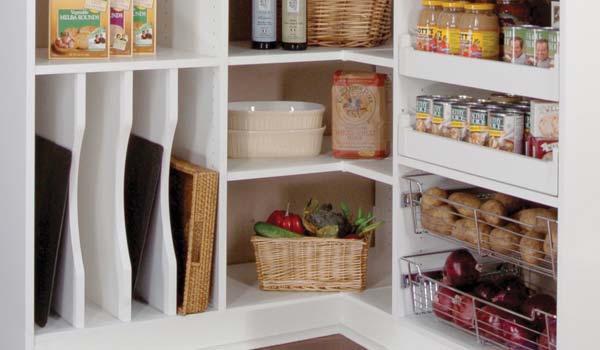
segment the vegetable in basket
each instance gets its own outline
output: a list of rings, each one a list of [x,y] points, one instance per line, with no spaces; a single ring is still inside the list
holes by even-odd
[[[271,213],[266,222],[272,225],[280,227],[286,230],[300,234],[304,234],[304,228],[300,216],[295,214],[290,213],[289,208],[290,204],[288,202],[286,210],[277,210]]]
[[[348,207],[343,203],[340,204],[341,212],[334,212],[332,204],[320,204],[316,199],[312,198],[308,203],[303,212],[302,219],[304,226],[309,233],[317,237],[324,238],[356,238],[356,236],[363,238],[364,234],[375,229],[380,226],[382,222],[373,223],[375,217],[370,213],[364,216],[361,208],[358,211],[357,217],[354,221]]]

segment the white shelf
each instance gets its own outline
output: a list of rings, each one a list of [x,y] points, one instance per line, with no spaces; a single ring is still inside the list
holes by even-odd
[[[118,58],[87,60],[65,60],[61,59],[57,60],[52,60],[48,59],[48,50],[45,48],[36,49],[36,54],[35,69],[36,75],[66,74],[77,73],[106,72],[136,70],[146,70],[180,68],[211,67],[215,67],[219,65],[219,58],[203,55],[188,51],[158,47],[156,55],[136,56],[129,58]]]
[[[409,46],[400,49],[400,58],[399,73],[404,76],[494,91],[519,95],[546,100],[558,101],[560,88],[559,83],[559,68],[547,69],[489,60],[476,59],[419,51]]]
[[[269,64],[327,61],[344,60],[392,68],[394,63],[393,60],[393,49],[389,46],[384,46],[366,49],[348,49],[324,47],[310,47],[306,50],[300,51],[287,51],[280,48],[271,50],[252,50],[250,42],[231,42],[229,46],[229,65],[246,65]]]
[[[383,183],[390,185],[393,185],[393,161],[392,157],[380,160],[364,160],[342,161],[342,167],[343,171],[348,172]]]
[[[320,299],[335,298],[339,296],[339,293],[331,292],[275,292],[263,291],[259,289],[259,284],[257,280],[256,267],[254,263],[248,263],[244,264],[228,265],[227,297],[228,309],[265,307],[265,305],[274,306],[281,306],[293,303]]]
[[[398,138],[399,142],[399,164],[459,181],[501,192],[543,204],[554,206],[558,206],[558,156],[552,161],[544,161],[516,154],[496,150],[450,139],[415,131],[409,127],[400,129]]]

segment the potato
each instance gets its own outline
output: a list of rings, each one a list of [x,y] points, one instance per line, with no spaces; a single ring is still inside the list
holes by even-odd
[[[461,219],[456,222],[452,231],[452,236],[457,239],[470,243],[477,245],[478,239],[478,234],[476,229],[474,220],[466,219]],[[481,235],[481,247],[486,249],[490,249],[489,240],[489,236],[491,231],[491,227],[480,221],[478,224]]]
[[[457,192],[452,194],[448,198],[449,200],[463,205],[467,207],[465,207],[458,205],[454,205],[455,209],[462,215],[470,218],[474,218],[474,211],[471,209],[479,209],[481,205],[481,200],[473,194],[461,192]]]
[[[434,233],[437,233],[445,235],[451,235],[453,227],[455,223],[458,218],[452,207],[448,205],[442,205],[440,206],[432,207],[431,209],[423,211],[421,217],[421,223],[424,228]]]
[[[544,243],[544,251],[546,255],[550,260],[551,258],[551,254],[553,253],[556,258],[558,250],[557,242],[558,244],[557,229],[557,224],[553,222],[550,225],[551,231],[550,229],[550,234],[547,235],[545,240]],[[552,252],[551,250],[551,245],[550,238],[552,241]]]
[[[444,190],[438,187],[434,187],[425,191],[423,195],[422,202],[422,206],[424,210],[428,210],[434,207],[440,206],[446,204],[446,203],[434,197],[439,197],[444,199],[448,199],[448,193]]]
[[[538,217],[543,217],[555,220],[557,217],[555,213],[548,209],[540,208],[536,208],[532,209],[527,209],[519,211],[515,216],[515,218],[526,225],[520,225],[522,230],[527,232],[532,231],[546,234],[548,231],[547,225],[547,221],[542,219],[538,219]]]
[[[520,233],[520,230],[517,224],[512,223],[510,223],[503,227],[505,228],[496,228],[490,232],[490,246],[492,250],[501,254],[508,255],[519,251],[519,244],[522,237],[514,233]]]
[[[545,255],[543,251],[544,234],[536,232],[529,232],[521,238],[520,245],[521,259],[527,263],[538,266],[542,261]]]
[[[482,204],[480,208],[482,211],[496,215],[485,214],[487,213],[481,213],[484,220],[490,224],[494,225],[499,226],[503,225],[504,220],[498,216],[507,216],[507,210],[501,202],[497,200],[491,199]]]
[[[523,204],[521,199],[504,194],[500,193],[496,193],[490,198],[498,201],[503,204],[506,209],[508,213],[512,213],[522,208]]]

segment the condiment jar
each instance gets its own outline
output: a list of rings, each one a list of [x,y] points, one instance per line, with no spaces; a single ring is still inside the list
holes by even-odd
[[[437,29],[437,21],[442,9],[442,1],[438,0],[422,0],[423,7],[420,13],[417,25],[417,49],[423,51],[431,51],[435,52],[437,49],[437,43],[435,40],[435,33]]]
[[[490,59],[498,59],[499,53],[499,27],[498,16],[494,13],[495,5],[486,3],[473,3],[465,5],[465,12],[460,19],[459,24],[461,43],[461,55],[466,57]]]
[[[464,12],[465,3],[462,1],[447,1],[442,4],[443,9],[437,21],[437,28],[435,36],[437,44],[437,48],[436,52],[440,53],[456,55],[460,55],[460,32],[458,25],[460,19]]]

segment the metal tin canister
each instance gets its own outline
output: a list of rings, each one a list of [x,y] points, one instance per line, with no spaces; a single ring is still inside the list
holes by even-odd
[[[432,132],[433,120],[432,112],[433,110],[433,102],[436,97],[429,95],[423,95],[417,97],[416,106],[416,130],[418,131],[430,133]]]
[[[472,104],[466,103],[454,103],[451,108],[451,121],[449,135],[450,138],[461,141],[468,141],[470,116]]]
[[[471,108],[470,118],[469,123],[469,133],[468,142],[474,144],[486,146],[487,144],[489,133],[488,116],[489,118],[489,110],[486,105],[481,107],[477,107]]]
[[[489,115],[489,132],[488,147],[505,151],[522,154],[523,150],[523,135],[524,115],[519,109],[507,109],[500,111],[492,111]]]
[[[459,101],[456,99],[436,99],[433,103],[433,129],[432,133],[440,136],[449,137],[450,131],[451,116],[451,112],[452,104]]]
[[[528,31],[530,26],[526,25],[524,26],[520,26],[504,27],[504,50],[503,61],[518,64],[527,64],[527,58],[525,50],[525,46],[526,34]]]

